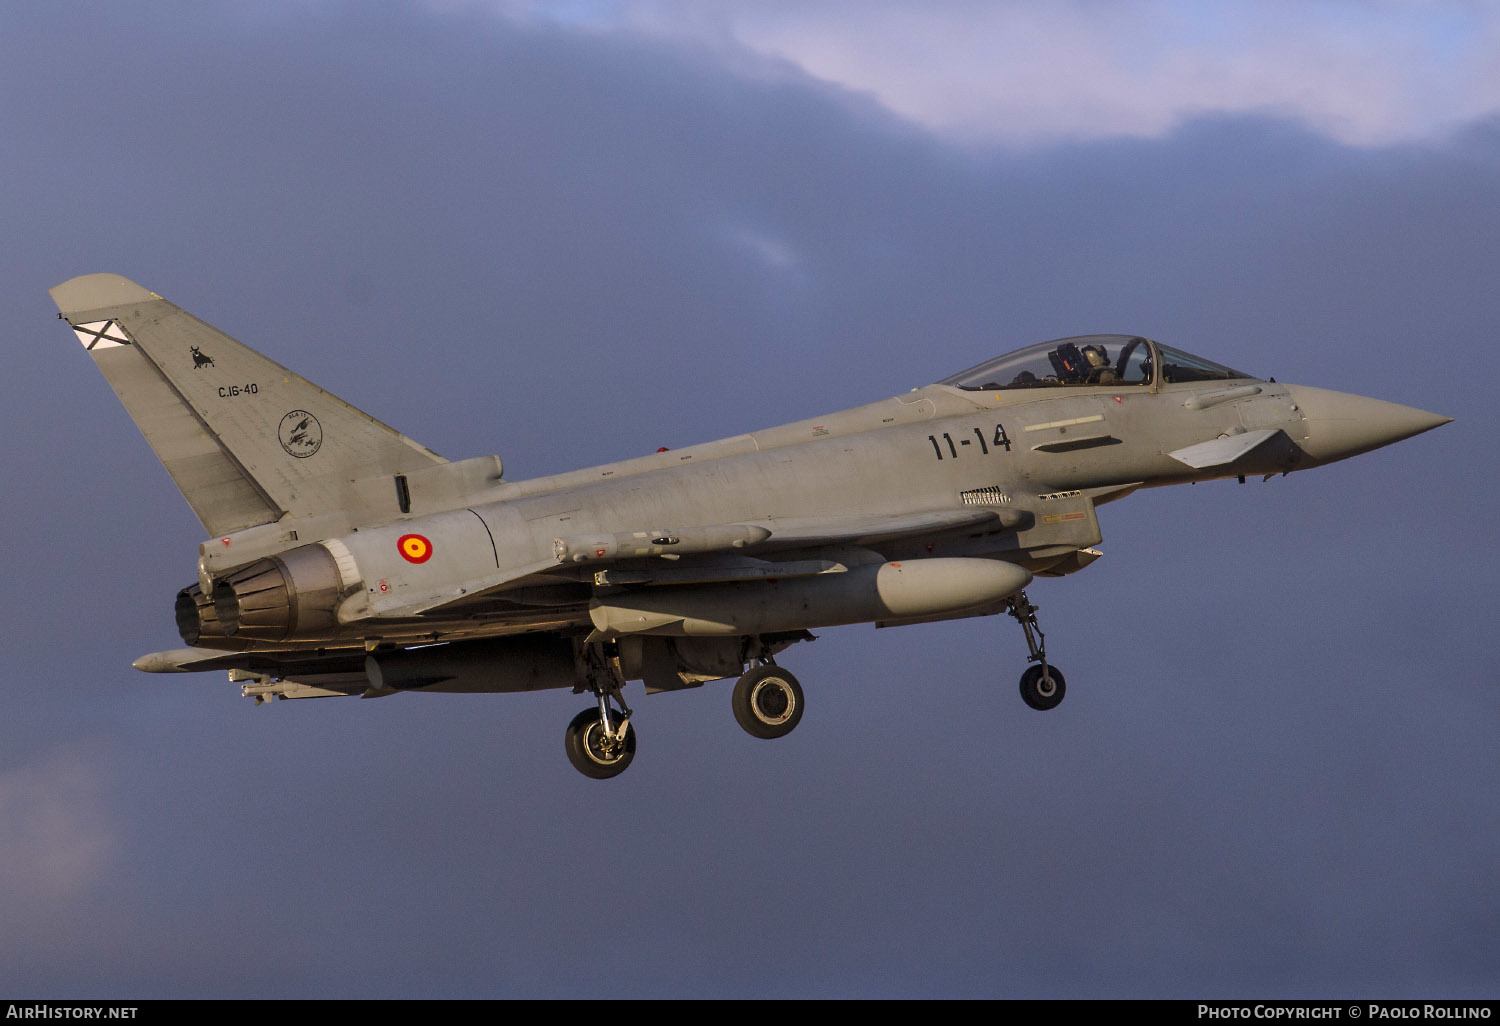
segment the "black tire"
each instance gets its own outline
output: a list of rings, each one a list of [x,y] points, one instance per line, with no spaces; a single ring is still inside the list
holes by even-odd
[[[627,725],[623,743],[612,751],[601,744],[603,728],[597,707],[580,712],[570,723],[565,733],[565,747],[569,760],[578,771],[593,779],[608,779],[622,773],[632,761],[635,753],[636,739],[633,724]]]
[[[1022,675],[1019,684],[1021,696],[1028,706],[1037,710],[1044,711],[1052,709],[1062,702],[1066,689],[1064,677],[1056,667],[1050,665],[1046,667],[1047,679],[1043,680],[1043,668],[1040,664],[1029,667]]]
[[[803,692],[799,682],[792,674],[774,665],[764,665],[752,669],[739,678],[733,691],[732,706],[736,720],[746,732],[757,738],[770,739],[782,737],[791,732],[800,721],[804,710]]]

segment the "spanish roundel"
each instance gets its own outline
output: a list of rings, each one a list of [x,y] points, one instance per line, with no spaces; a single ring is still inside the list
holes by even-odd
[[[401,556],[407,561],[414,564],[425,563],[431,557],[433,550],[431,542],[424,536],[417,534],[402,535],[398,540],[398,550]]]

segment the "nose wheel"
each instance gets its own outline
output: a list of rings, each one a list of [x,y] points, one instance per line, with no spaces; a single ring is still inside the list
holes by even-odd
[[[1029,661],[1036,663],[1025,670],[1020,679],[1019,688],[1022,699],[1030,708],[1042,711],[1053,709],[1063,701],[1066,688],[1064,677],[1057,668],[1046,663],[1045,637],[1039,626],[1036,615],[1037,609],[1022,591],[1012,599],[1009,613],[1021,624],[1029,650]]]
[[[1062,674],[1054,667],[1043,664],[1029,667],[1022,673],[1019,686],[1022,699],[1030,708],[1042,711],[1050,710],[1060,704],[1065,695],[1065,681]]]

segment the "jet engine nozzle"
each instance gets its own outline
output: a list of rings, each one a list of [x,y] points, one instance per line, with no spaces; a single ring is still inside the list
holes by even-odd
[[[212,604],[223,634],[254,640],[278,641],[293,637],[315,637],[337,626],[336,609],[346,587],[336,560],[323,544],[312,544],[259,560],[219,580],[214,586]]]
[[[222,637],[226,635],[219,621],[217,612],[211,596],[205,594],[201,585],[195,584],[180,591],[175,600],[175,619],[182,640],[190,646],[196,646],[202,637]]]

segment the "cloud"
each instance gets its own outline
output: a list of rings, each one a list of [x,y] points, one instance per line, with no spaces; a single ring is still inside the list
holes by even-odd
[[[0,955],[13,957],[44,952],[78,926],[77,918],[92,906],[95,893],[119,846],[106,801],[106,776],[88,752],[73,746],[55,750],[28,764],[0,772],[0,920],[6,924]]]
[[[749,254],[757,261],[770,269],[783,270],[795,268],[802,263],[802,258],[793,245],[770,233],[747,225],[725,226],[724,235],[727,240]]]
[[[80,752],[62,749],[34,763],[0,773],[0,897],[50,900],[63,898],[87,888],[98,878],[114,847],[114,837],[104,817],[101,775]]]
[[[1340,144],[1371,146],[1430,139],[1500,111],[1500,71],[1491,57],[1500,43],[1500,9],[1456,0],[1230,2],[1210,5],[1174,0],[1075,1],[1044,4],[966,0],[917,5],[901,0],[876,0],[855,4],[833,0],[602,0],[554,5],[525,0],[498,0],[508,17],[580,31],[636,33],[697,50],[738,71],[799,73],[872,98],[891,113],[956,142],[1021,147],[1099,138],[1161,138],[1196,116],[1252,114],[1287,117]]]

